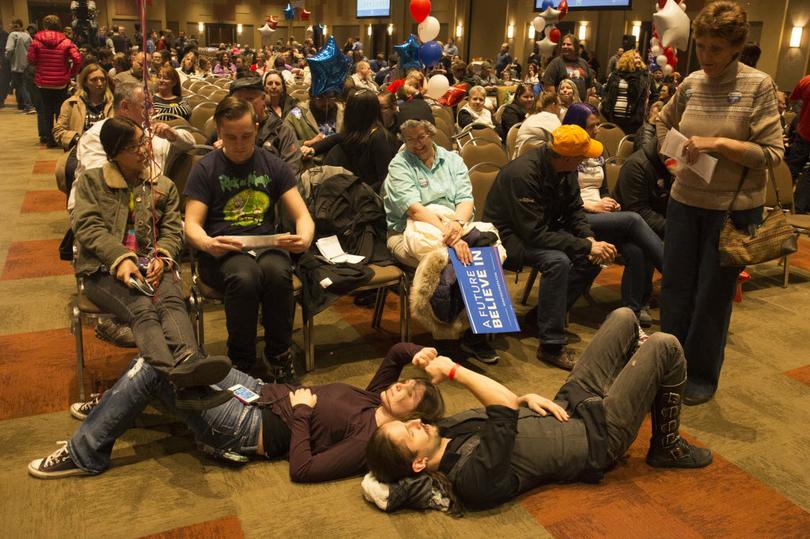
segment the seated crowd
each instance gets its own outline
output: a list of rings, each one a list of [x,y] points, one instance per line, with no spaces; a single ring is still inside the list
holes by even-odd
[[[222,45],[214,55],[164,31],[149,37],[153,50],[130,47],[117,28],[108,35],[115,50],[65,56],[65,76],[77,75],[74,94],[61,102],[45,134],[65,150],[62,181],[78,252],[75,264],[89,298],[117,320],[96,328],[101,338],[138,347],[139,356],[110,390],[70,411],[84,422],[63,448],[28,465],[30,474],[42,478],[97,474],[109,468],[114,442],[153,399],[188,424],[202,450],[215,457],[238,461],[288,458],[292,481],[325,481],[372,471],[363,484],[366,497],[383,509],[444,507],[457,512],[494,506],[545,482],[598,481],[633,443],[646,412],[653,411],[653,432],[646,461],[653,467],[695,468],[711,464],[711,451],[688,444],[678,434],[681,405],[707,402],[717,389],[737,276],[742,268],[720,267],[716,253],[717,235],[728,210],[739,227],[761,221],[767,165],[784,157],[783,128],[771,77],[737,60],[747,34],[746,13],[735,3],[721,1],[708,5],[693,22],[702,69],[683,79],[648,70],[637,51],[619,51],[603,84],[574,35],[561,38],[559,55],[547,62],[534,50],[524,76],[505,43],[494,60],[463,64],[454,43],[445,44],[443,60],[429,70],[403,70],[382,55],[369,61],[354,39],[342,48],[353,64],[344,84],[317,94],[305,59],[317,52],[310,40],[252,50]],[[390,260],[414,276],[412,312],[433,334],[432,346],[394,344],[365,390],[339,382],[302,387],[293,367],[294,281],[322,233],[302,177],[322,165],[355,176],[376,196],[381,223],[370,232]],[[452,250],[464,265],[472,262],[471,248],[494,245],[506,270],[534,269],[541,274],[537,305],[525,320],[537,329],[539,362],[572,372],[553,400],[533,394],[518,397],[503,385],[456,362],[472,358],[494,366],[500,354],[484,336],[465,329],[459,311],[443,317],[431,310],[433,290]],[[207,355],[195,338],[183,301],[179,273],[183,244],[193,252],[200,279],[223,296],[228,357]],[[611,314],[581,354],[568,347],[566,317],[603,268],[622,260],[621,308]],[[208,153],[195,163],[179,193],[171,164],[196,144],[184,84],[211,76],[224,79],[226,92],[213,111]],[[495,134],[508,154],[481,207],[476,207],[469,167],[454,145],[443,147],[437,138],[448,126],[452,133]],[[690,164],[707,151],[720,160],[711,184],[686,167],[665,162],[657,150],[670,127],[689,138],[682,159]],[[634,152],[624,161],[615,186],[608,185],[608,149],[600,141],[600,124],[608,121],[634,137]],[[456,382],[468,389],[485,408],[445,418],[439,383]],[[467,89],[463,103],[427,96],[427,79],[438,72]],[[706,109],[700,101],[720,94],[731,77],[743,94],[739,106]],[[661,332],[648,336],[654,269],[662,274]],[[257,406],[233,398],[228,388],[239,383],[258,395]],[[277,235],[271,246],[245,248],[248,236]],[[425,378],[398,380],[409,362],[425,372]],[[438,121],[439,110],[454,114],[454,126]],[[714,59],[704,62],[702,45],[712,42]],[[259,321],[265,331],[261,357],[256,342]]]

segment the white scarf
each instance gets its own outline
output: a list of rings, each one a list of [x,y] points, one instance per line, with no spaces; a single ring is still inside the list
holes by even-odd
[[[494,125],[492,121],[492,117],[491,113],[487,108],[483,108],[481,112],[477,113],[469,107],[469,104],[468,104],[461,108],[468,112],[472,116],[473,120],[472,124],[478,124],[487,126],[494,129]]]

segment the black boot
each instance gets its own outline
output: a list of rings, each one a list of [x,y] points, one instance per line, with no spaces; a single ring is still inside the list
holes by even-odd
[[[676,386],[662,386],[657,394],[653,403],[651,415],[652,419],[652,435],[649,449],[646,460],[649,466],[664,468],[698,468],[708,466],[712,461],[712,455],[709,449],[699,448],[688,443],[679,436],[679,428],[682,396],[686,381]]]
[[[265,355],[264,361],[267,365],[270,379],[273,383],[282,384],[298,385],[300,383],[295,371],[293,363],[294,357],[291,350],[287,350],[286,352],[269,358]]]
[[[206,386],[220,382],[229,372],[231,368],[231,361],[225,356],[209,356],[199,352],[193,352],[184,359],[179,362],[169,373],[169,378],[176,387],[181,388],[200,386]]]

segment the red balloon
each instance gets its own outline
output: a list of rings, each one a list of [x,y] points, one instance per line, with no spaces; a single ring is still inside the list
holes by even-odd
[[[415,22],[420,23],[424,21],[430,14],[431,10],[431,4],[430,0],[411,0],[409,8],[412,16]]]
[[[270,16],[267,20],[268,25],[273,29],[276,29],[278,24],[278,19],[273,15],[274,16]]]
[[[658,0],[658,5],[659,9],[663,9],[667,1],[668,0]]]
[[[674,49],[671,47],[666,47],[664,50],[664,54],[667,58],[668,62],[668,64],[673,64],[674,60],[676,56]]]
[[[445,106],[454,106],[459,103],[464,96],[466,96],[469,85],[465,83],[461,83],[451,87],[439,100],[439,103]]]
[[[302,9],[300,13],[300,17],[302,21],[308,21],[310,20],[311,12],[306,10],[307,9]]]
[[[568,11],[568,4],[567,0],[561,0],[557,8],[560,12],[559,19],[561,20],[567,15]]]
[[[548,34],[549,40],[553,42],[554,43],[559,43],[561,37],[561,33],[559,29],[555,27],[548,32]]]

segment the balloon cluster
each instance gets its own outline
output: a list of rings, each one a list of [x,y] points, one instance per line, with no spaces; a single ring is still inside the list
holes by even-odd
[[[555,10],[552,0],[544,0],[540,7],[544,10],[532,20],[532,25],[537,33],[544,33],[544,38],[538,42],[539,51],[542,57],[550,57],[561,38],[561,32],[553,23],[557,22],[563,19],[568,12],[568,5],[567,0],[561,0]]]
[[[671,75],[677,66],[678,61],[675,49],[687,50],[688,45],[690,21],[685,12],[686,4],[682,0],[679,4],[674,0],[657,0],[657,11],[653,14],[654,28],[651,40],[650,54],[651,58],[650,67],[652,71],[659,69],[666,75]]]
[[[410,0],[409,10],[414,21],[418,24],[417,31],[419,40],[423,44],[419,45],[415,36],[411,34],[404,44],[394,46],[400,57],[400,65],[403,69],[429,67],[436,65],[442,57],[443,51],[442,46],[435,40],[438,36],[440,31],[440,24],[437,18],[430,16],[432,6],[430,0]],[[449,90],[449,81],[445,75],[435,75],[428,80],[427,95],[437,100]]]
[[[275,32],[279,21],[275,16],[270,16],[265,19],[265,24],[261,27],[258,30],[263,38],[268,38],[272,36]]]

